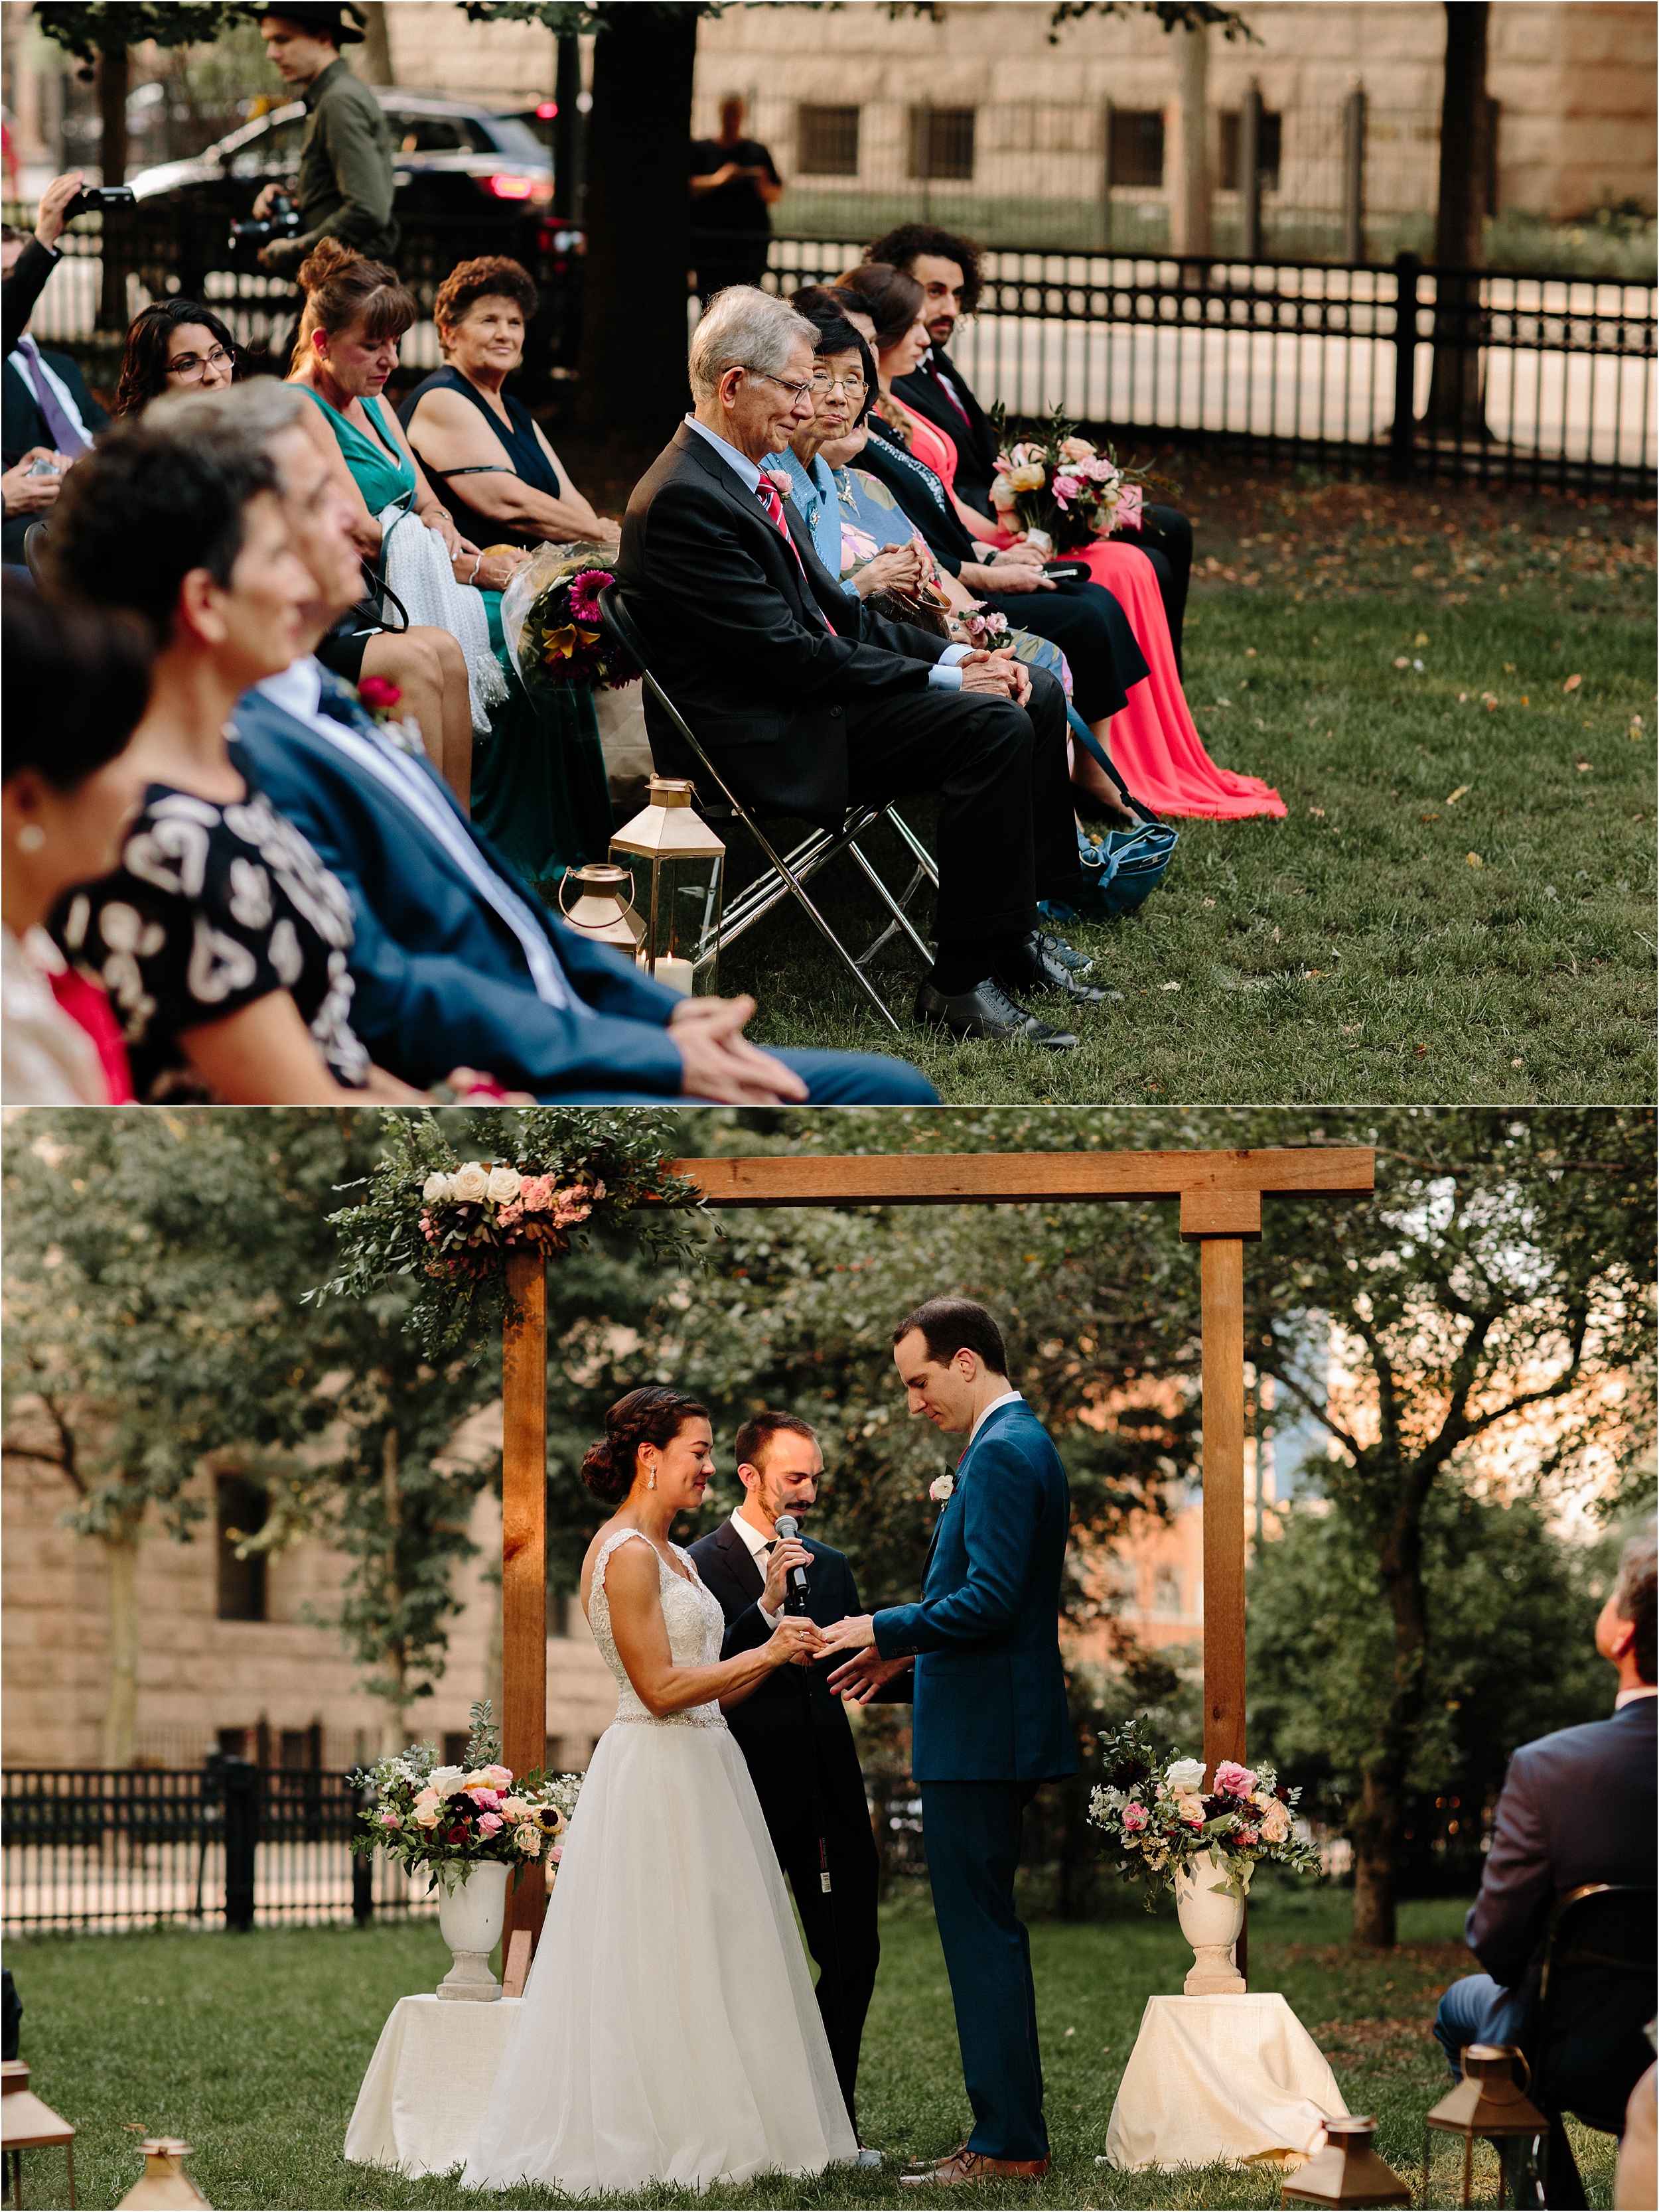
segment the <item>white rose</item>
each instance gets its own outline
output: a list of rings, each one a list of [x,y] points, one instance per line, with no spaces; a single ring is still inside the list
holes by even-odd
[[[481,1202],[488,1195],[489,1178],[481,1164],[470,1161],[459,1169],[450,1180],[450,1194],[457,1201],[469,1203]]]
[[[1166,1779],[1172,1791],[1180,1796],[1201,1793],[1205,1772],[1203,1761],[1193,1759],[1186,1759],[1172,1762],[1166,1770]]]
[[[499,1204],[510,1203],[519,1196],[520,1187],[520,1177],[518,1171],[510,1165],[501,1164],[493,1169],[489,1176],[487,1190],[488,1198]]]
[[[465,1771],[458,1766],[435,1768],[428,1778],[428,1788],[436,1792],[440,1798],[448,1799],[464,1788]]]
[[[424,1202],[429,1205],[439,1203],[447,1200],[452,1194],[451,1178],[441,1172],[435,1172],[428,1177],[422,1188],[422,1196]]]

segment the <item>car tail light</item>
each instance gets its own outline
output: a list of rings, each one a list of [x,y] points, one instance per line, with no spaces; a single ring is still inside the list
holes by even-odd
[[[534,196],[534,179],[527,175],[498,173],[479,179],[481,188],[489,195],[501,199],[529,201]]]

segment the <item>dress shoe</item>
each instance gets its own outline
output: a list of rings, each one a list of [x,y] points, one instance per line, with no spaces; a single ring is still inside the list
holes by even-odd
[[[967,2149],[966,2138],[943,2159],[936,2158],[911,2159],[906,2162],[905,2171],[907,2174],[912,2174],[929,2172],[936,2166],[956,2158]]]
[[[900,2175],[901,2185],[912,2187],[981,2183],[1015,2178],[1040,2180],[1048,2175],[1051,2163],[1048,2157],[1030,2160],[1012,2160],[991,2158],[964,2148],[921,2172]]]
[[[1016,950],[998,961],[993,969],[994,981],[1006,993],[1060,992],[1074,1004],[1091,1005],[1104,1003],[1109,994],[1103,988],[1078,981],[1063,963],[1045,948],[1045,933],[1032,931]]]
[[[968,992],[945,995],[925,980],[919,988],[915,1006],[916,1018],[927,1025],[941,1028],[957,1036],[1040,1045],[1054,1049],[1071,1048],[1079,1042],[1075,1034],[1052,1028],[1015,1002],[994,981],[986,980]]]

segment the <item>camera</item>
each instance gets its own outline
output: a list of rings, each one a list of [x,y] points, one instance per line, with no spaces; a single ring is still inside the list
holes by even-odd
[[[231,246],[259,246],[276,239],[291,237],[298,233],[299,216],[286,197],[279,196],[273,204],[274,212],[270,218],[234,220],[228,228]]]
[[[82,214],[102,211],[136,205],[136,193],[132,188],[124,185],[83,187],[64,210],[64,220],[67,222]]]

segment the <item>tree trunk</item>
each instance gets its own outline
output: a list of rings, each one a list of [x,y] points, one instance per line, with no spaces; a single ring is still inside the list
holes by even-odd
[[[1377,1744],[1365,1763],[1360,1808],[1354,1827],[1355,1887],[1352,1941],[1356,1945],[1391,1948],[1397,1941],[1396,1906],[1407,1776],[1424,1711],[1427,1633],[1422,1552],[1422,1513],[1427,1491],[1413,1486],[1406,1491],[1399,1512],[1382,1540],[1379,1565],[1395,1630],[1395,1652],[1389,1702]]]
[[[1482,264],[1491,115],[1486,85],[1489,8],[1486,0],[1447,0],[1438,191],[1434,252],[1437,271],[1477,270]],[[1425,423],[1431,430],[1484,435],[1484,358],[1479,282],[1437,273],[1433,374]]]
[[[382,1486],[387,1524],[392,1534],[386,1556],[386,1590],[389,1601],[400,1593],[398,1533],[401,1524],[401,1503],[399,1477],[399,1434],[394,1423],[389,1419],[382,1440]],[[392,1687],[384,1701],[387,1706],[389,1741],[385,1748],[394,1756],[405,1747],[407,1702],[403,1641],[400,1632],[394,1628],[383,1656],[386,1677]]]
[[[393,86],[396,82],[390,46],[386,0],[361,0],[365,36],[362,49],[362,75],[370,85]]]
[[[124,184],[128,155],[126,104],[130,85],[130,52],[125,46],[100,52],[97,68],[97,86],[100,120],[100,178],[105,186]],[[102,269],[98,325],[105,331],[124,331],[128,325],[125,255],[118,250],[124,230],[118,216],[112,224],[107,213],[103,219]]]
[[[623,441],[642,459],[655,455],[686,410],[689,190],[687,161],[697,23],[692,9],[664,7],[615,10],[596,40],[589,127],[586,253],[580,372],[579,423],[588,439]]]
[[[106,1702],[100,1742],[100,1765],[106,1769],[130,1768],[135,1757],[139,1634],[136,1584],[138,1542],[105,1536],[107,1577],[107,1652]]]
[[[1170,203],[1171,250],[1179,254],[1207,255],[1212,248],[1207,89],[1209,39],[1207,26],[1177,29],[1170,33],[1175,46],[1177,76],[1176,162]]]

